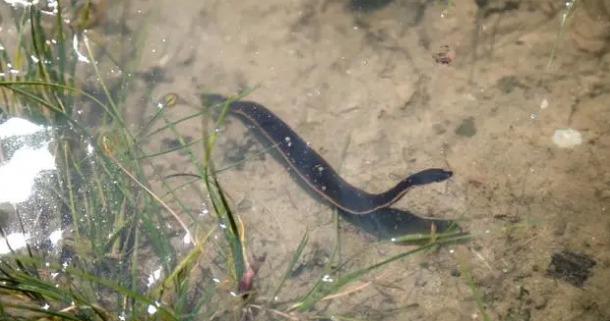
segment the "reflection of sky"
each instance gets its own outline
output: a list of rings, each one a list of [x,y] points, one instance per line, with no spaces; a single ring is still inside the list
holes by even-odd
[[[0,203],[10,203],[14,206],[29,199],[33,192],[35,179],[40,175],[41,171],[56,169],[53,155],[49,152],[48,148],[49,142],[45,141],[35,147],[24,144],[17,149],[10,159],[5,159],[4,163],[0,164]],[[24,119],[15,117],[8,120],[0,125],[0,140],[4,140],[8,138],[18,138],[38,133],[44,130],[44,127],[32,123]],[[11,233],[7,231],[6,239],[0,238],[0,255],[8,253],[12,250],[17,250],[26,246],[26,243],[30,238],[29,234],[19,233]],[[54,242],[56,244],[58,236],[54,234]]]
[[[30,234],[18,233],[12,233],[7,235],[6,239],[0,238],[0,255],[11,253],[11,249],[15,251],[22,248],[25,248],[30,237]],[[10,244],[10,249],[9,247]]]
[[[0,203],[10,203],[17,204],[25,201],[31,196],[35,178],[44,170],[52,170],[56,168],[53,155],[49,152],[48,147],[49,142],[45,142],[38,147],[24,146],[20,147],[8,161],[0,165]],[[30,135],[44,130],[43,126],[39,126],[20,118],[12,118],[0,125],[0,139],[5,139],[10,137]]]
[[[30,0],[4,0],[7,4],[15,6],[15,7],[20,6],[26,7],[29,6],[33,5],[37,5],[39,1],[37,0],[32,1]]]
[[[56,170],[54,157],[48,150],[49,141],[44,142],[38,142],[38,147],[29,146],[24,143],[14,153],[10,159],[6,159],[4,163],[0,163],[0,203],[9,203],[15,206],[29,199],[34,191],[34,182],[43,170]],[[0,124],[0,141],[7,139],[21,141],[18,139],[46,131],[43,126],[39,126],[24,119],[15,117]],[[36,231],[29,231],[32,233],[25,233],[5,230],[6,238],[0,237],[0,256],[26,247],[27,244],[32,242],[32,234],[36,235]],[[151,273],[148,279],[148,286],[150,287],[161,279],[162,270],[160,266]],[[57,246],[64,236],[61,229],[52,232],[48,237],[53,246]],[[147,310],[151,314],[155,314],[157,310],[156,305],[150,305]],[[93,153],[93,147],[88,144],[87,149],[89,153]]]

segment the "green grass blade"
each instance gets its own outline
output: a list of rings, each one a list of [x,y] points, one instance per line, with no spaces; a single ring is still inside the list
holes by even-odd
[[[290,261],[286,272],[280,281],[280,282],[273,293],[271,297],[272,300],[275,301],[277,296],[282,289],[284,284],[290,276],[296,264],[301,256],[304,249],[309,239],[309,234],[307,230],[303,236],[299,245],[294,252]]]
[[[336,233],[335,242],[331,255],[320,276],[317,281],[308,292],[300,301],[289,308],[289,310],[297,309],[301,311],[308,309],[320,299],[324,296],[320,290],[320,289],[325,282],[325,277],[331,274],[332,268],[336,254],[338,251],[340,242],[339,241],[339,223],[338,214],[337,210],[334,210],[334,220]]]

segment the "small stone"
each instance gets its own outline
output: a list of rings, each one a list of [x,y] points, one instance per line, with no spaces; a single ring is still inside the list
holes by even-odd
[[[574,129],[568,128],[566,129],[560,129],[556,130],[552,138],[555,145],[561,148],[571,148],[578,145],[582,144],[582,134]]]

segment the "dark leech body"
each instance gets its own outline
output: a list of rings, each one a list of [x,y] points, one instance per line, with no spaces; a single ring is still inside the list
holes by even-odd
[[[412,175],[401,181],[392,188],[382,193],[372,194],[355,187],[343,179],[324,158],[320,155],[282,120],[265,107],[257,103],[248,101],[233,101],[228,106],[228,114],[238,118],[266,145],[274,146],[272,154],[287,166],[287,170],[300,185],[317,199],[321,200],[338,209],[339,213],[345,220],[382,239],[394,238],[407,234],[428,232],[433,224],[438,232],[455,223],[451,221],[425,219],[403,210],[389,208],[413,187],[446,180],[452,176],[452,171],[436,168],[426,169]],[[203,96],[209,104],[220,104],[226,101],[225,97],[213,94]]]

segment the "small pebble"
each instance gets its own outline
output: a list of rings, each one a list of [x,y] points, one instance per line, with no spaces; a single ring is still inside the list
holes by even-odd
[[[556,130],[552,138],[555,145],[561,148],[571,148],[578,145],[582,144],[582,134],[576,130],[569,128],[565,129],[560,129]]]

